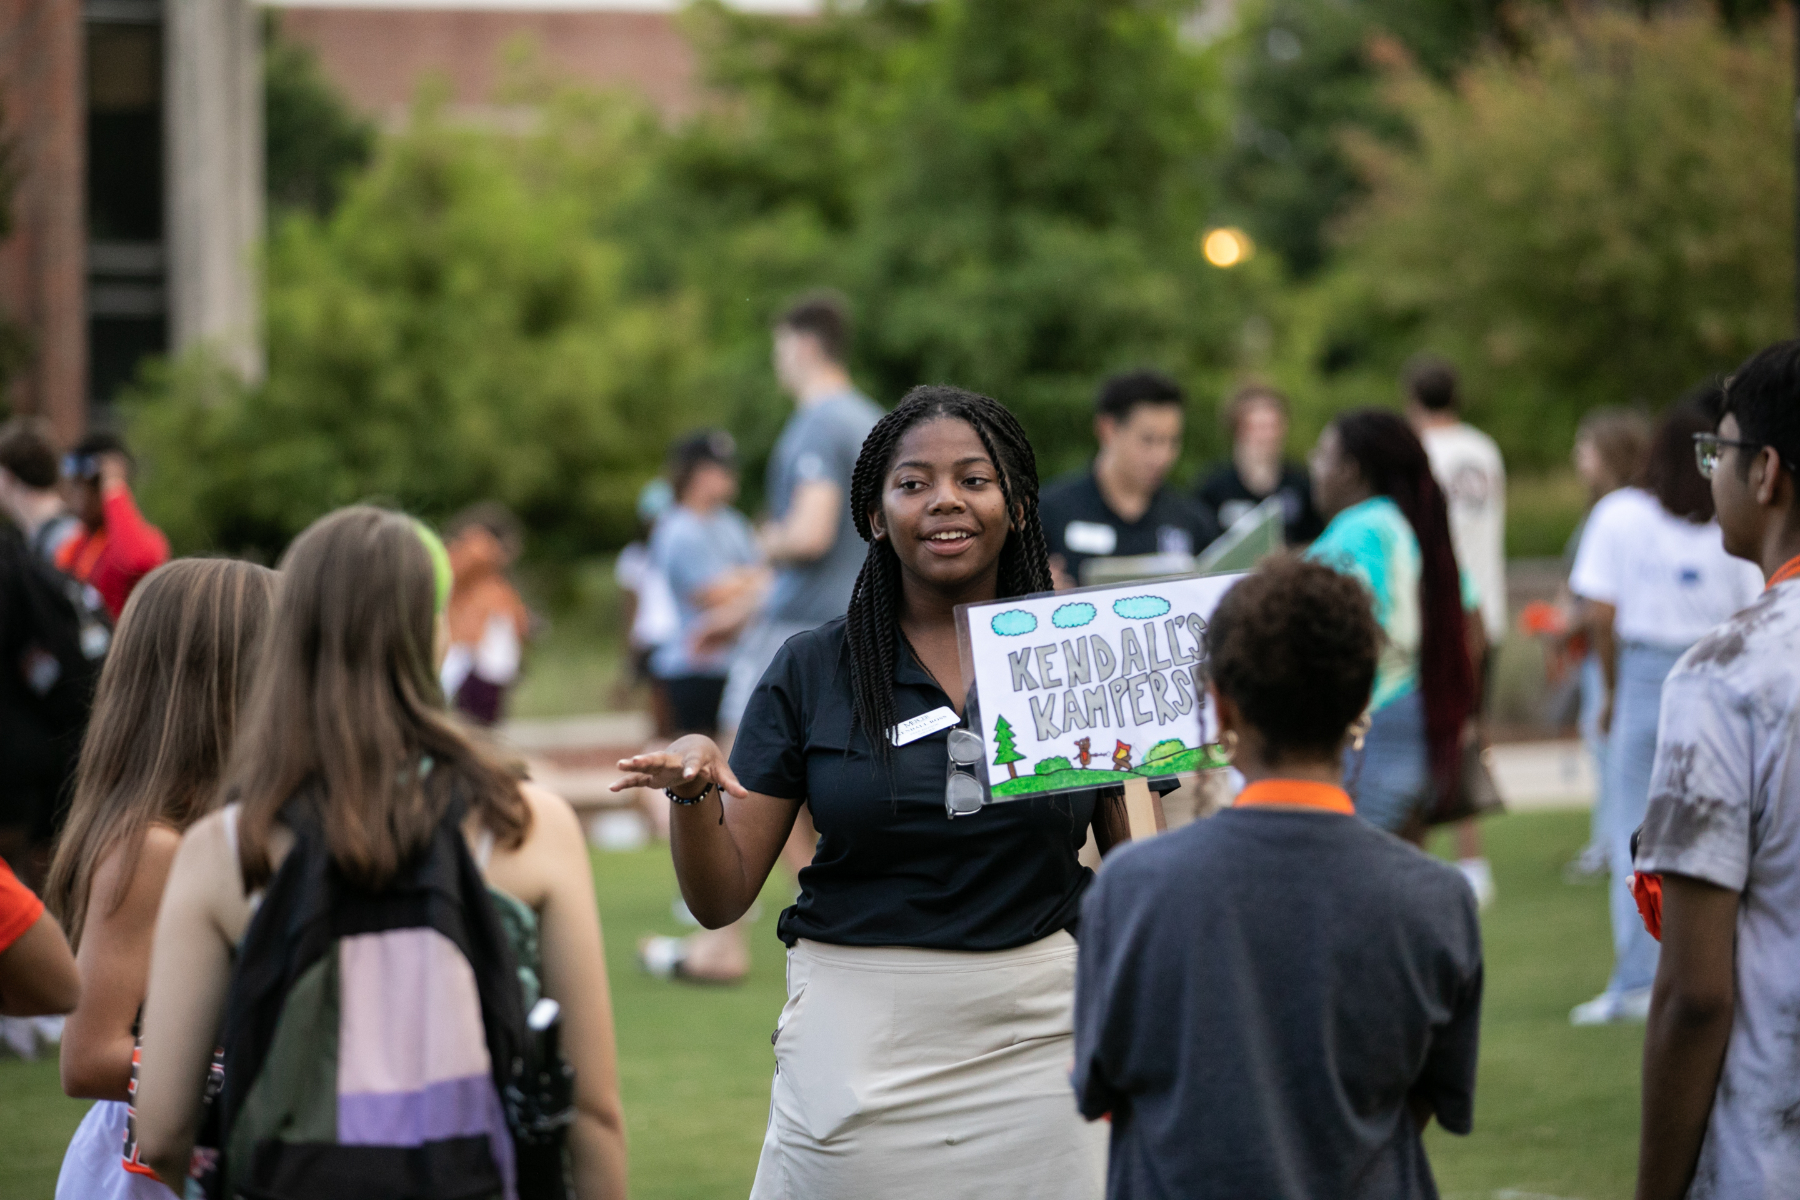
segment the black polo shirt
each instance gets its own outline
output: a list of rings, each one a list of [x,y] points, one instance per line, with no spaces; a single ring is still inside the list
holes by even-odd
[[[1280,498],[1283,508],[1285,540],[1291,545],[1303,545],[1317,538],[1323,529],[1323,521],[1312,502],[1310,477],[1305,467],[1294,463],[1283,463],[1278,485],[1271,494]],[[1227,461],[1217,467],[1205,477],[1195,494],[1200,506],[1212,515],[1221,529],[1229,528],[1233,523],[1270,496],[1253,493],[1242,479],[1234,463]]]
[[[1070,577],[1079,582],[1081,565],[1090,558],[1172,553],[1198,554],[1221,532],[1215,520],[1192,500],[1166,487],[1160,488],[1139,520],[1128,522],[1111,509],[1103,497],[1091,469],[1065,476],[1045,487],[1040,500],[1040,517],[1050,553],[1062,556]]]
[[[876,757],[868,736],[853,724],[845,619],[841,617],[790,639],[778,652],[749,702],[731,754],[731,768],[749,791],[809,804],[821,838],[812,863],[800,872],[801,895],[780,917],[778,935],[790,946],[800,937],[833,944],[989,951],[1024,945],[1073,926],[1092,873],[1076,861],[1095,809],[1094,793],[1059,795],[989,806],[977,814],[950,819],[945,808],[947,729],[895,748],[886,766]],[[900,721],[947,706],[949,699],[901,642],[895,677],[896,708]]]

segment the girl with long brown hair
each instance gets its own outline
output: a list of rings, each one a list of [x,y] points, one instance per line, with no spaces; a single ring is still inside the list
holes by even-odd
[[[123,1157],[136,1023],[145,995],[156,911],[183,831],[214,806],[219,775],[228,754],[257,648],[272,606],[275,574],[262,566],[230,560],[186,559],[162,566],[138,585],[124,610],[100,680],[77,772],[74,800],[51,869],[46,898],[71,936],[82,978],[81,1001],[68,1018],[61,1044],[61,1080],[68,1095],[97,1099],[68,1148],[57,1191],[66,1198],[168,1197],[171,1193]]]
[[[625,1162],[611,1011],[591,869],[579,823],[565,800],[514,778],[466,737],[446,714],[437,675],[450,573],[439,542],[405,515],[359,505],[325,516],[301,534],[283,557],[278,599],[242,730],[225,776],[225,808],[197,823],[183,839],[159,919],[145,1014],[138,1105],[142,1158],[166,1178],[184,1176],[202,1115],[201,1096],[231,986],[236,953],[262,895],[302,836],[325,849],[332,875],[348,889],[377,896],[400,880],[456,812],[467,812],[460,829],[514,950],[521,986],[561,1004],[563,1048],[574,1070],[574,1117],[569,1141],[576,1195],[583,1200],[624,1195]],[[433,1001],[400,976],[380,1004],[410,1012]],[[439,1047],[439,1052],[486,1060],[486,1047]]]

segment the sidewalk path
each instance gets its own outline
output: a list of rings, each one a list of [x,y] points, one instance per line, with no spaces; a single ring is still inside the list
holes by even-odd
[[[1489,763],[1499,789],[1511,811],[1589,808],[1593,801],[1596,785],[1591,761],[1579,739],[1504,744],[1489,749]]]
[[[564,796],[580,810],[630,806],[635,800],[631,793],[615,794],[607,790],[618,775],[616,759],[638,752],[651,738],[651,724],[647,714],[624,712],[545,719],[508,721],[498,731],[501,743],[524,757],[535,780]],[[1502,795],[1513,812],[1590,807],[1596,789],[1591,762],[1578,739],[1503,744],[1491,748],[1489,762]]]

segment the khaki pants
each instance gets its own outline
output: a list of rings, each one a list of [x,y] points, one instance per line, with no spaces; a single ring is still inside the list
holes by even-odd
[[[788,998],[777,1028],[771,1110],[751,1200],[818,1200],[922,1197],[926,1200],[1100,1200],[1104,1193],[1108,1126],[1081,1119],[1067,1075],[1072,1059],[1072,1003],[1076,948],[1070,935],[1059,933],[1024,947],[989,953],[833,946],[802,940],[788,954]]]

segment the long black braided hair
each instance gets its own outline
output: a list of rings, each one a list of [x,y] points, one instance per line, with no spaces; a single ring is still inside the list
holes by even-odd
[[[973,428],[995,466],[1011,526],[1000,553],[996,596],[1005,597],[1050,590],[1052,586],[1046,543],[1038,514],[1038,480],[1035,455],[1020,423],[1002,404],[986,396],[945,385],[921,385],[908,392],[895,409],[879,420],[863,443],[852,477],[850,503],[857,531],[870,546],[849,601],[846,628],[854,718],[870,737],[883,761],[892,755],[886,731],[897,723],[894,687],[899,637],[900,563],[888,539],[874,538],[869,513],[880,505],[884,482],[901,438],[915,426],[939,418],[961,419]]]

